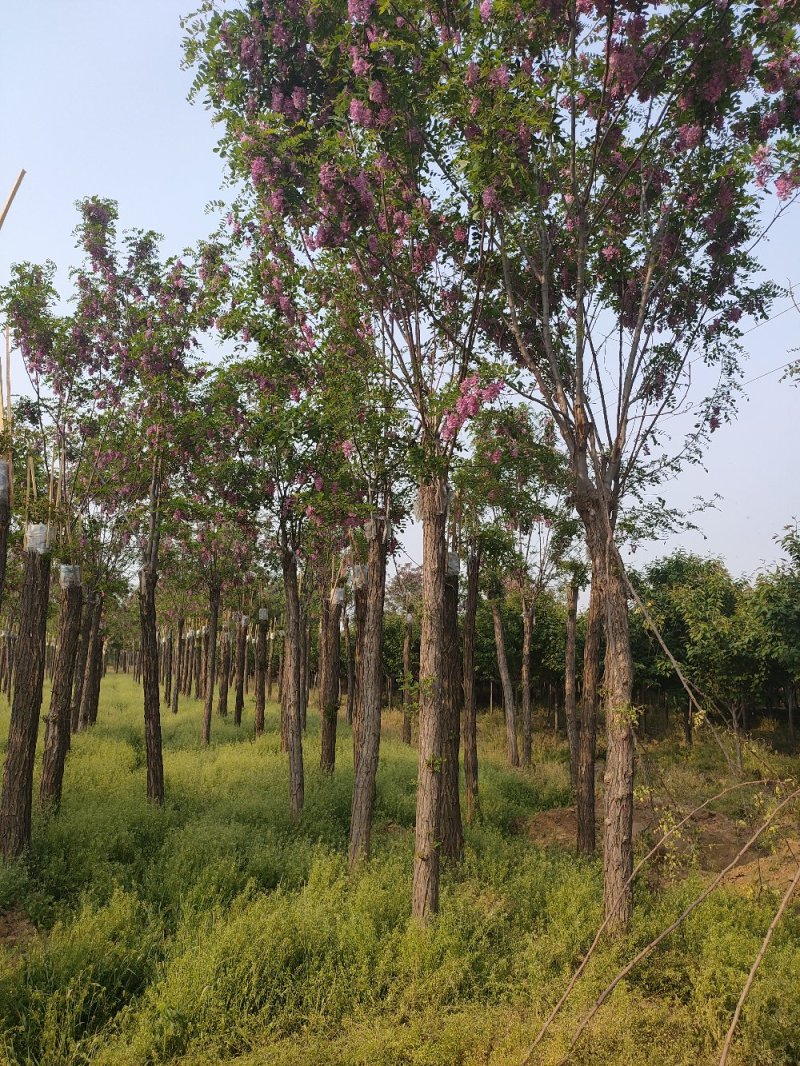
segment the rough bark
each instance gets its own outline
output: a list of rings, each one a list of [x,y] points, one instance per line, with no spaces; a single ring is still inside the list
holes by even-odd
[[[507,660],[502,621],[499,604],[496,600],[492,600],[491,605],[498,667],[502,686],[507,740],[507,754],[510,765],[514,767],[519,766],[519,755],[516,731],[516,714],[513,687]]]
[[[412,617],[406,617],[403,647],[403,705],[402,742],[410,745],[412,740],[412,691],[413,681],[411,665],[411,648],[413,636],[413,621]]]
[[[140,572],[139,604],[140,614],[142,679],[144,692],[144,720],[147,775],[147,799],[161,806],[164,801],[164,783],[161,728],[160,719],[160,691],[158,681],[158,656],[156,600],[155,595],[157,575],[153,567],[145,565]]]
[[[291,817],[298,821],[304,804],[304,777],[302,739],[302,652],[301,615],[296,554],[284,542],[282,554],[282,566],[286,604],[286,636],[284,648],[284,671],[282,715],[286,725],[286,741],[289,763],[289,804]]]
[[[632,661],[629,635],[627,595],[623,577],[616,562],[611,562],[606,571],[605,583],[606,647],[604,686],[607,736],[607,756],[604,783],[605,818],[604,851],[604,908],[611,928],[624,928],[631,918],[633,898],[630,881],[633,865],[632,837],[634,760],[634,718],[632,704]]]
[[[266,698],[267,650],[267,638],[268,622],[266,616],[262,618],[260,612],[257,627],[256,660],[254,732],[256,737],[260,736],[264,733]]]
[[[576,630],[578,587],[577,582],[570,582],[567,594],[567,619],[565,661],[564,707],[569,749],[571,783],[574,790],[577,789],[578,764],[579,756],[578,749],[579,743],[578,736],[576,694]]]
[[[445,477],[439,477],[420,486],[420,507],[423,525],[423,581],[419,697],[418,774],[412,896],[412,918],[424,921],[439,910],[439,891],[443,738],[444,731],[442,682],[445,668],[444,629],[444,598],[445,594],[447,485]]]
[[[80,726],[80,714],[86,663],[91,635],[95,591],[93,583],[84,587],[79,640],[74,670],[73,694],[71,712],[71,733],[77,732]]]
[[[230,684],[232,657],[232,637],[230,631],[226,631],[222,637],[222,655],[217,713],[221,717],[226,718],[228,713],[228,695]]]
[[[27,550],[19,608],[19,628],[16,653],[18,663],[15,680],[0,802],[0,852],[5,860],[19,856],[30,845],[33,772],[44,677],[47,612],[49,590],[50,554]]]
[[[183,660],[185,656],[184,619],[179,616],[177,626],[177,637],[174,655],[174,674],[171,697],[171,712],[177,715],[181,675]]]
[[[372,535],[368,540],[367,583],[364,599],[358,709],[360,746],[353,788],[349,845],[349,863],[352,868],[369,856],[380,743],[383,661],[383,632],[385,592],[387,535],[384,524],[378,520],[373,520]]]
[[[346,712],[348,724],[352,725],[355,694],[355,674],[353,658],[353,653],[350,630],[349,617],[345,609],[343,627],[346,658],[347,692],[347,708]]]
[[[335,765],[337,730],[339,705],[340,643],[340,632],[342,605],[334,590],[334,600],[330,602],[323,588],[320,600],[319,655],[318,689],[321,720],[321,751],[320,766],[323,772],[332,773]]]
[[[165,649],[164,676],[164,705],[169,707],[171,700],[174,649],[173,633],[170,628],[166,638]]]
[[[366,586],[354,587],[354,612],[355,634],[354,694],[352,714],[352,727],[353,759],[354,771],[357,771],[362,749],[361,735],[362,731],[363,711],[362,679],[363,671],[363,656],[366,602]]]
[[[94,700],[95,695],[98,645],[101,639],[100,629],[102,617],[103,595],[99,590],[93,597],[90,633],[85,665],[81,699],[79,728],[85,731],[96,719]]]
[[[526,767],[530,767],[532,759],[532,719],[531,696],[531,663],[532,637],[535,620],[535,606],[531,596],[530,602],[526,596],[523,600],[523,639],[521,673],[522,746],[522,764]]]
[[[218,579],[212,578],[209,589],[209,623],[207,633],[207,649],[205,658],[204,699],[204,709],[202,735],[202,746],[208,746],[210,742],[214,696],[216,681],[218,629],[221,592],[221,587]]]
[[[444,723],[442,781],[442,814],[441,849],[444,857],[458,862],[463,858],[464,840],[459,794],[459,755],[461,724],[462,689],[459,647],[458,618],[459,576],[448,569],[445,579],[444,624],[445,629],[444,652],[445,661],[443,703]]]
[[[234,712],[234,725],[241,726],[244,703],[244,692],[246,661],[248,620],[247,615],[241,615],[238,621],[237,631],[236,682]]]
[[[7,460],[0,459],[0,606],[2,606],[4,592],[7,563],[8,543],[11,517],[10,494],[9,464]]]
[[[595,809],[595,763],[597,716],[600,669],[600,652],[604,612],[603,588],[604,584],[602,565],[598,562],[592,569],[592,578],[584,647],[577,785],[577,847],[579,854],[590,856],[594,855],[596,844]]]
[[[472,824],[479,811],[477,733],[477,717],[474,662],[475,658],[476,619],[479,589],[480,549],[471,544],[467,557],[466,591],[463,627],[463,656],[462,679],[464,699],[463,741],[466,811],[467,824]]]

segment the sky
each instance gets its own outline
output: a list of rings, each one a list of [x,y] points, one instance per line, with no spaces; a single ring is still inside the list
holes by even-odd
[[[165,252],[177,253],[214,229],[206,205],[223,195],[223,166],[214,152],[216,132],[202,104],[187,102],[191,73],[181,70],[181,16],[192,12],[192,0],[138,0],[134,3],[104,0],[30,0],[5,6],[0,41],[0,202],[4,202],[21,167],[28,173],[0,235],[0,285],[6,281],[13,262],[54,260],[62,289],[67,289],[69,267],[76,259],[72,235],[77,219],[75,200],[94,194],[119,201],[121,227],[150,228],[165,235]],[[738,421],[715,432],[703,467],[689,468],[660,490],[670,506],[690,507],[695,499],[719,496],[716,506],[695,518],[700,530],[641,547],[632,560],[636,566],[677,547],[723,557],[735,575],[749,575],[781,558],[773,539],[800,511],[800,389],[789,385],[776,370],[792,358],[791,349],[800,345],[800,315],[786,298],[775,303],[771,321],[752,330],[745,339],[749,357]],[[782,285],[800,284],[800,211],[794,209],[775,229],[761,256],[769,276]],[[418,561],[422,552],[419,529],[410,530],[406,545],[410,557]],[[24,389],[24,371],[15,363],[13,391]]]

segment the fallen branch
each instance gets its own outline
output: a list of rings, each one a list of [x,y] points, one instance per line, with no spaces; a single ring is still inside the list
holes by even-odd
[[[741,1013],[742,1006],[753,982],[757,970],[767,950],[775,929],[783,914],[800,880],[800,865],[799,863],[795,876],[787,889],[762,942],[760,949],[753,963],[737,1004],[724,1044],[720,1060],[719,1066],[726,1066],[733,1036]]]
[[[623,886],[614,906],[618,903],[621,896],[632,882],[646,862],[655,855],[668,838],[679,830],[698,813],[720,798],[733,791],[752,786],[773,786],[782,782],[757,779],[732,785],[707,799],[688,813],[683,819],[666,832],[644,857],[637,863],[628,879]],[[593,941],[565,991],[547,1018],[520,1066],[529,1066],[532,1054],[545,1035],[552,1022],[569,996],[587,965],[599,942],[602,934],[611,920],[607,916],[600,926]]]
[[[778,813],[793,800],[800,796],[800,789],[796,789],[777,806],[728,865],[720,873],[714,880],[679,916],[676,920],[648,944],[623,968],[603,991],[581,1023],[571,1042],[568,1053],[572,1051],[586,1027],[615,988],[633,969],[641,961],[646,957],[700,905],[718,886],[774,820]],[[557,1066],[563,1066],[569,1061],[566,1056]]]

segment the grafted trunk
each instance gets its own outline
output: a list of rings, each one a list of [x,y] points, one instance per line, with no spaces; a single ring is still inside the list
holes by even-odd
[[[210,742],[216,675],[219,610],[221,594],[221,587],[218,579],[212,578],[209,589],[209,621],[206,647],[204,689],[204,710],[202,736],[202,746],[208,746]]]
[[[229,629],[222,635],[222,655],[217,712],[220,717],[226,718],[228,713],[228,695],[230,684],[232,657],[232,637]]]
[[[467,573],[463,631],[463,668],[462,677],[464,700],[463,741],[465,783],[466,815],[467,823],[471,824],[479,813],[477,731],[477,718],[474,663],[475,655],[476,621],[479,587],[480,549],[475,545],[471,545],[467,557]]]
[[[234,725],[241,726],[244,703],[244,692],[246,663],[248,616],[242,615],[238,618],[237,637],[236,680],[234,711]]]
[[[565,661],[564,707],[569,749],[571,783],[575,791],[577,787],[579,754],[578,749],[579,745],[577,721],[576,692],[576,632],[578,585],[573,580],[568,588],[567,599],[567,619]]]
[[[413,680],[411,666],[411,648],[413,636],[413,616],[409,613],[406,617],[403,647],[403,708],[402,741],[410,746],[412,739],[412,690]]]
[[[491,606],[494,628],[495,642],[499,673],[502,686],[507,740],[507,754],[510,765],[515,767],[519,766],[519,756],[516,731],[516,714],[513,687],[507,660],[501,614],[498,602],[493,599]]]
[[[44,677],[47,611],[49,590],[50,552],[32,549],[25,552],[25,566],[19,606],[19,630],[16,649],[17,663],[0,803],[0,852],[5,860],[19,856],[30,845],[33,772]]]
[[[284,543],[282,554],[282,565],[286,603],[286,636],[284,648],[284,670],[282,716],[285,721],[286,743],[289,761],[289,804],[292,818],[298,821],[304,804],[304,776],[302,742],[302,704],[301,611],[299,593],[296,554]]]
[[[258,616],[256,652],[255,706],[254,725],[255,737],[261,736],[264,732],[266,697],[267,649],[267,636],[268,622],[266,609],[260,609]]]
[[[328,599],[323,588],[320,600],[319,656],[318,689],[321,720],[321,754],[320,765],[323,772],[333,772],[335,764],[337,729],[339,705],[340,643],[340,630],[342,607],[341,590],[335,588],[332,601]]]
[[[632,661],[629,635],[627,595],[623,577],[615,561],[606,569],[604,595],[605,599],[606,649],[604,686],[607,738],[607,758],[604,782],[605,818],[604,853],[604,907],[612,928],[626,927],[632,914],[632,887],[629,882],[633,866],[632,836],[634,765],[634,714],[632,706]]]
[[[531,661],[532,637],[535,618],[535,607],[533,602],[528,602],[524,597],[522,614],[523,622],[523,639],[521,675],[522,745],[522,762],[524,766],[530,767],[532,759],[532,721],[531,698]]]
[[[371,534],[368,539],[367,584],[364,596],[361,658],[359,684],[359,738],[360,744],[353,789],[349,846],[349,861],[351,869],[369,856],[380,743],[383,664],[382,660],[387,541],[388,534],[383,520],[373,520]]]
[[[171,699],[171,712],[177,715],[179,692],[183,662],[186,652],[185,646],[184,629],[185,622],[183,618],[179,616],[177,626],[177,641],[175,651],[174,660],[173,681]]]
[[[92,608],[91,627],[84,674],[80,712],[80,730],[86,730],[96,719],[95,693],[96,689],[96,675],[98,668],[98,649],[101,639],[100,629],[102,620],[103,594],[99,591],[95,594]]]
[[[442,854],[448,859],[459,861],[463,858],[464,840],[459,794],[459,755],[461,723],[462,686],[458,626],[458,604],[459,588],[458,559],[455,555],[452,567],[449,563],[445,580],[444,621],[445,632],[444,647],[445,662],[443,699],[444,723],[442,782]]]
[[[440,476],[420,487],[420,506],[423,524],[423,581],[419,695],[418,775],[412,897],[412,916],[419,920],[426,920],[439,909],[442,768],[444,733],[442,684],[445,670],[444,605],[445,592],[447,487],[446,478]]]
[[[592,565],[592,578],[584,647],[577,796],[578,853],[588,856],[594,855],[596,844],[595,811],[595,762],[598,698],[600,671],[600,652],[604,614],[604,579],[602,563]]]

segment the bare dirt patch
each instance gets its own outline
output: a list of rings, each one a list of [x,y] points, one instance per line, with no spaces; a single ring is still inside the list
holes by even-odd
[[[37,931],[35,927],[23,913],[13,909],[0,914],[0,948],[16,951],[22,950],[36,935]]]
[[[651,861],[651,869],[670,870],[677,874],[693,869],[709,873],[719,873],[734,860],[755,829],[716,812],[704,810],[669,838]],[[800,839],[779,830],[778,839],[768,845],[749,849],[738,859],[726,882],[738,888],[785,888],[795,873],[800,856]],[[543,847],[553,846],[570,850],[575,850],[577,831],[576,811],[574,807],[542,810],[528,820],[527,831],[531,840]],[[642,839],[636,851],[649,850],[683,814],[670,814],[666,808],[637,803],[634,808],[633,835],[635,841]],[[597,848],[602,850],[603,829],[601,816],[597,821]]]

